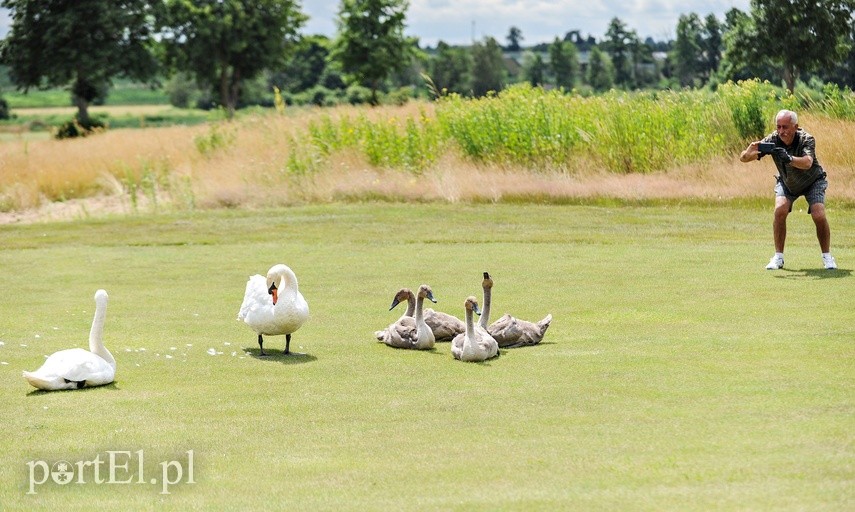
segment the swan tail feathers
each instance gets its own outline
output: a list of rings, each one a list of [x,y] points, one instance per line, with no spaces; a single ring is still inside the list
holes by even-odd
[[[541,335],[545,334],[546,331],[550,325],[553,318],[551,314],[548,314],[545,318],[538,322],[538,325],[540,328]]]
[[[47,390],[70,389],[71,387],[64,379],[56,377],[52,378],[48,378],[35,372],[23,371],[22,376],[29,384],[38,389]]]

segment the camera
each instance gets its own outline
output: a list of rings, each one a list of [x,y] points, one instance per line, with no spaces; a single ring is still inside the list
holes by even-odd
[[[760,142],[758,148],[760,155],[768,155],[772,153],[774,148],[775,148],[775,144],[770,142]]]

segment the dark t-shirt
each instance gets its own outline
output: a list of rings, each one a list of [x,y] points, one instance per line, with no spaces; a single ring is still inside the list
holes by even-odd
[[[772,155],[773,160],[778,168],[779,178],[787,189],[794,195],[800,195],[812,185],[817,179],[825,177],[825,173],[818,161],[815,151],[815,138],[800,128],[796,131],[792,144],[787,146],[778,136],[775,131],[764,138],[761,142],[770,142],[780,147],[784,147],[792,157],[805,156],[812,156],[813,164],[810,169],[804,170],[795,168],[790,165],[784,164]]]

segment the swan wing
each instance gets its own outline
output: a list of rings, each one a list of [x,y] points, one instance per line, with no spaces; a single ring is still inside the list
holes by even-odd
[[[410,317],[403,317],[389,326],[386,330],[386,335],[382,341],[388,345],[397,348],[411,348],[418,340],[417,326],[414,318]]]
[[[503,347],[519,342],[520,338],[523,334],[522,329],[517,319],[507,313],[487,328],[488,333],[492,336],[499,345]]]
[[[243,321],[250,325],[257,321],[258,316],[272,314],[272,310],[273,306],[272,299],[266,288],[266,278],[257,274],[250,276],[246,284],[245,293],[238,315],[238,319]]]
[[[452,341],[454,337],[465,332],[465,323],[459,319],[449,314],[436,311],[432,308],[424,309],[424,320],[433,333],[436,341]]]
[[[498,342],[485,330],[481,329],[480,331],[476,331],[477,342],[484,356],[484,360],[498,356]]]
[[[460,360],[462,355],[464,343],[465,343],[465,333],[461,333],[454,337],[451,343],[451,351],[454,358]]]

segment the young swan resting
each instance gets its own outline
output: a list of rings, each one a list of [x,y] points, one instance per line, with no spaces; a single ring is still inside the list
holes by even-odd
[[[434,334],[435,341],[439,342],[444,341],[450,341],[457,335],[465,332],[465,324],[457,318],[446,313],[436,311],[430,308],[424,310],[424,321]],[[403,288],[397,292],[390,308],[390,311],[400,303],[406,300],[408,305],[407,309],[403,316],[414,317],[415,303],[415,295],[407,288]],[[382,341],[384,331],[378,331],[374,334]]]
[[[424,284],[419,287],[415,303],[415,317],[404,315],[386,329],[375,333],[379,341],[396,348],[427,350],[434,347],[435,339],[433,332],[424,321],[423,306],[425,297],[435,303],[431,288]],[[390,310],[396,306],[399,300],[397,294]]]
[[[464,304],[466,315],[466,332],[454,338],[451,349],[454,358],[466,362],[480,362],[498,356],[498,345],[495,339],[485,330],[479,325],[475,325],[473,319],[473,312],[480,314],[475,297],[470,296],[466,300]]]
[[[242,320],[258,334],[258,340],[261,356],[267,355],[263,348],[263,335],[286,335],[286,345],[284,354],[289,354],[291,334],[298,330],[309,317],[309,310],[307,302],[299,291],[296,275],[289,267],[283,264],[277,264],[269,269],[266,278],[257,274],[250,277],[247,283],[244,298],[237,319]]]
[[[398,319],[400,320],[406,317],[414,317],[415,307],[416,302],[414,293],[408,288],[402,288],[394,295],[389,311],[395,308],[400,302],[407,301],[407,308],[404,314]],[[395,322],[385,329],[377,331],[375,331],[375,338],[379,341],[384,341],[390,328],[398,322]]]
[[[534,323],[516,318],[508,314],[503,315],[499,320],[488,326],[491,303],[491,291],[493,284],[488,272],[484,272],[482,284],[484,299],[484,312],[480,320],[479,325],[487,330],[502,348],[515,348],[525,346],[535,345],[541,342],[552,320],[552,314],[548,315],[538,323]]]
[[[89,351],[80,348],[76,348],[59,351],[48,357],[40,368],[32,372],[24,371],[23,376],[29,384],[39,389],[50,390],[76,389],[86,387],[98,386],[108,384],[114,381],[116,366],[116,362],[112,355],[103,344],[103,332],[108,296],[105,290],[100,289],[95,294],[96,309],[89,337]]]

